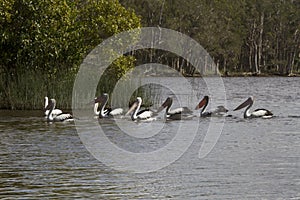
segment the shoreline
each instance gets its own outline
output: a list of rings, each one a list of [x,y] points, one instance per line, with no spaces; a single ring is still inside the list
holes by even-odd
[[[223,74],[220,76],[225,77],[300,77],[300,74],[296,73],[283,75],[282,74],[278,74],[274,73],[275,74],[260,73],[260,74],[248,72],[244,72],[244,73],[229,74],[225,75]]]
[[[300,77],[300,73],[287,75],[271,74],[267,74],[263,73],[259,74],[247,73],[232,73],[234,74],[229,73],[226,75],[222,74],[218,75],[212,75],[202,76],[198,73],[193,75],[183,75],[184,77],[189,78],[194,78],[209,77],[213,77],[232,78],[241,78],[245,77],[252,78],[250,77],[267,78],[291,78]],[[3,115],[3,111],[28,111],[28,110],[32,111],[36,111],[42,113],[43,113],[43,109],[42,102],[40,107],[36,107],[29,109],[27,108],[29,107],[24,108],[22,107],[21,109],[15,106],[15,105],[12,107],[8,106],[11,104],[7,104],[6,101],[0,101],[0,110],[2,112],[0,115],[0,117],[2,113]],[[174,74],[163,73],[159,75],[156,75],[157,79],[159,76],[160,78],[169,77],[169,78],[172,77],[176,78],[178,76],[174,76]],[[71,108],[67,107],[65,108],[62,109],[64,110],[71,110]],[[2,103],[4,104],[1,105],[1,102]],[[144,76],[147,77],[147,76],[148,75]]]
[[[283,75],[275,73],[274,74],[262,73],[259,74],[250,72],[244,72],[242,73],[229,73],[225,74],[223,73],[217,74],[220,76],[225,78],[228,77],[263,77],[288,77],[300,77],[300,73],[296,73]],[[183,75],[186,77],[202,77],[202,75],[200,74],[196,74],[192,75]],[[217,76],[215,75],[206,75],[205,77],[213,76]]]

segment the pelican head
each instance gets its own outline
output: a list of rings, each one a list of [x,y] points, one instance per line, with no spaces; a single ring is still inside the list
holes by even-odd
[[[160,112],[167,107],[170,107],[171,106],[173,101],[172,97],[168,97],[162,105],[158,108],[157,113]]]
[[[141,97],[137,97],[136,101],[139,103],[142,103],[142,98]]]
[[[101,104],[105,103],[108,99],[108,94],[107,93],[103,93],[103,94],[97,97],[95,97],[94,102],[95,103],[101,103]]]
[[[56,104],[56,100],[54,99],[50,99],[50,101],[46,107],[45,110],[49,110],[54,109],[54,108]]]
[[[246,101],[241,104],[236,108],[232,111],[234,111],[239,110],[245,108],[245,107],[253,104],[254,100],[254,99],[251,95]]]
[[[107,93],[103,93],[103,94],[99,96],[94,98],[94,101],[93,101],[89,103],[94,104],[94,113],[98,115],[98,108],[99,106],[102,107],[100,106],[104,107],[108,100],[108,96]]]
[[[140,104],[141,106],[142,100],[142,98],[141,97],[137,97],[135,101],[133,103],[128,111],[125,115],[126,116],[133,112],[135,109],[136,111],[136,109]]]
[[[195,110],[197,110],[208,104],[209,98],[208,96],[204,96],[203,98],[196,107]]]

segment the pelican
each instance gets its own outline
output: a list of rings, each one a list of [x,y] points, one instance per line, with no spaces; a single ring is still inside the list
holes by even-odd
[[[52,113],[55,108],[56,104],[56,100],[55,99],[51,99],[50,102],[46,108],[46,109],[50,111],[49,112],[47,116],[47,120],[50,121],[65,122],[69,122],[74,121],[73,116],[70,114],[64,114],[64,113],[57,115],[55,115]]]
[[[125,115],[125,116],[131,113],[131,119],[134,121],[144,120],[145,121],[152,121],[156,119],[152,117],[156,116],[155,115],[155,113],[149,109],[146,109],[139,111],[140,108],[142,103],[142,99],[141,97],[137,97],[136,101],[134,102],[128,111]]]
[[[223,106],[218,106],[215,110],[210,112],[206,112],[206,108],[209,102],[209,98],[208,96],[204,96],[204,97],[199,103],[196,107],[195,110],[197,110],[201,108],[202,108],[200,115],[202,117],[214,117],[223,116],[227,111],[228,113],[228,109],[227,109]]]
[[[95,98],[94,114],[99,115],[99,118],[110,117],[120,115],[123,113],[123,109],[122,108],[118,108],[114,109],[108,108],[106,109],[105,107],[108,101],[109,97],[107,93],[103,93],[102,95],[97,98]],[[100,102],[100,111],[98,111],[98,108]]]
[[[95,97],[94,100],[94,114],[97,116],[99,116],[100,112],[100,110],[98,110],[99,106],[99,103],[101,106],[101,101],[103,101],[102,97],[100,95],[99,97]],[[107,108],[103,108],[104,111],[103,112],[105,115],[108,111],[108,109]]]
[[[271,111],[264,109],[257,109],[252,112],[249,111],[249,110],[252,106],[254,102],[254,98],[251,96],[244,102],[232,111],[234,111],[239,110],[248,106],[245,111],[244,114],[244,118],[256,118],[260,117],[265,118],[271,118],[273,117],[273,113]]]
[[[173,101],[172,97],[168,97],[165,101],[157,111],[157,113],[161,111],[166,108],[165,117],[166,120],[175,120],[188,119],[193,117],[192,113],[193,113],[189,108],[185,107],[178,108],[171,110],[170,109],[171,106]]]
[[[48,99],[47,95],[44,99],[45,105],[44,104],[45,114],[46,118],[47,117],[49,113],[50,110],[45,108],[48,106]],[[54,109],[52,112],[53,115],[57,115],[62,114],[62,110],[58,109]]]

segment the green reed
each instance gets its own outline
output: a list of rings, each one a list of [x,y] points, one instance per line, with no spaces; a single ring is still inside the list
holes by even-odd
[[[72,96],[73,86],[76,74],[74,73],[61,72],[52,77],[39,71],[24,71],[17,74],[8,76],[8,75],[0,72],[0,109],[38,110],[43,110],[44,106],[44,97],[55,98],[57,102],[57,107],[61,109],[72,109]],[[109,104],[113,106],[121,106],[125,108],[139,96],[143,98],[143,106],[149,107],[158,101],[157,91],[148,85],[141,87],[139,82],[130,80],[125,86],[118,89],[114,96],[114,98],[110,100]],[[114,92],[116,84],[116,80],[108,77],[104,80],[100,80],[95,96],[99,95],[104,92],[111,94]],[[124,96],[129,95],[130,102],[124,102]],[[132,93],[131,88],[135,88]]]
[[[57,104],[60,108],[69,109],[71,108],[71,104],[73,83],[73,79],[63,77],[67,77],[62,75],[54,78],[50,78],[46,75],[40,72],[24,71],[25,72],[20,72],[16,75],[11,75],[7,76],[5,73],[0,74],[0,108],[3,109],[24,109],[22,110],[43,109],[44,107],[44,97],[47,96],[50,98],[54,98],[57,100]]]

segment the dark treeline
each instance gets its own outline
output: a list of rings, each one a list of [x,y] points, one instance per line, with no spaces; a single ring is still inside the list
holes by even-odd
[[[223,74],[234,73],[240,74],[244,72],[248,72],[252,74],[258,74],[263,73],[267,74],[290,75],[294,73],[299,73],[300,67],[300,57],[299,53],[300,43],[300,1],[292,0],[187,0],[183,1],[175,0],[119,0],[125,7],[133,9],[141,18],[142,26],[156,26],[172,29],[184,33],[199,42],[210,54],[213,58],[219,69]],[[168,61],[175,69],[184,66],[182,71],[191,76],[195,71],[190,66],[186,65],[184,60],[171,56]],[[168,53],[160,53],[153,51],[149,54],[141,54],[138,59],[141,63],[150,61],[154,59],[163,61]],[[163,58],[157,58],[159,54]]]

